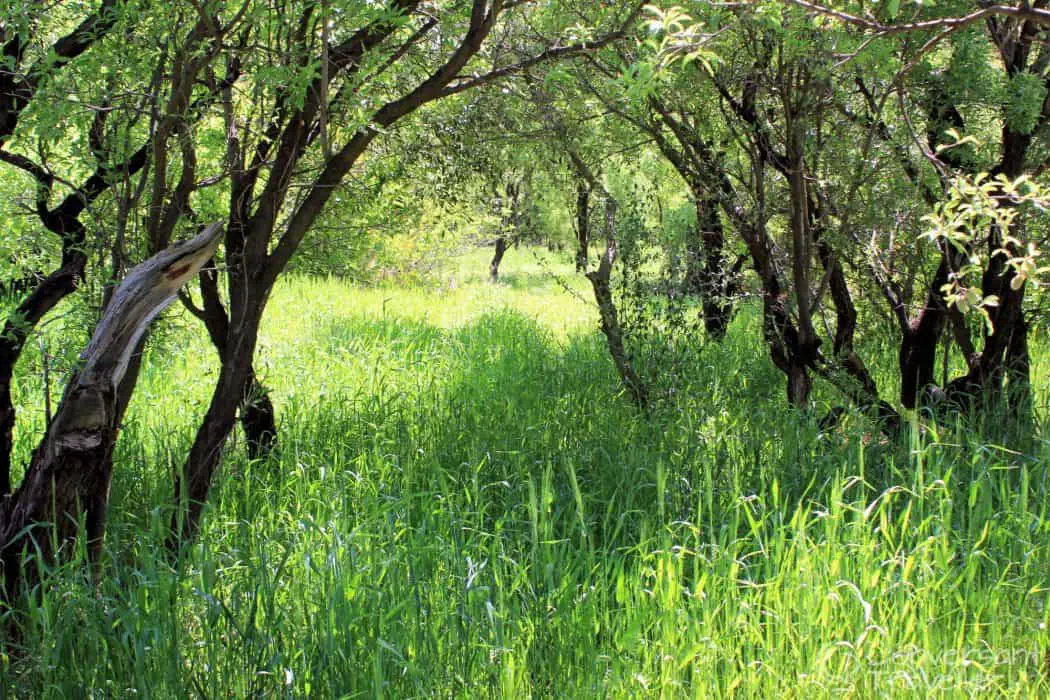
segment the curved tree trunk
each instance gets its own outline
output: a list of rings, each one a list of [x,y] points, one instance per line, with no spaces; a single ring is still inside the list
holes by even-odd
[[[248,374],[243,386],[240,410],[240,421],[244,432],[249,459],[267,458],[277,446],[277,433],[275,408],[266,388],[257,378],[251,359],[248,363]],[[203,309],[190,308],[192,312],[204,322],[212,342],[222,360],[228,343],[230,328],[229,317],[221,301],[218,289],[218,276],[214,265],[201,272],[200,282],[203,304]]]
[[[243,359],[253,357],[258,333],[258,322],[262,314],[261,306],[252,313],[244,313],[243,321],[231,323],[221,369],[208,409],[199,428],[182,472],[175,475],[174,496],[177,507],[172,519],[169,548],[173,553],[178,551],[184,542],[192,541],[198,533],[204,506],[207,501],[215,472],[220,461],[226,440],[236,423],[238,410],[243,404],[245,387],[252,377],[251,364]]]
[[[771,360],[787,377],[786,393],[789,404],[801,409],[807,405],[811,386],[808,370],[814,359],[803,352],[799,339],[799,332],[787,308],[787,293],[784,289],[773,251],[775,246],[763,223],[752,224],[737,205],[726,207],[733,214],[749,252],[753,267],[762,285],[763,311],[763,334],[769,348]]]
[[[1011,285],[1016,273],[1006,263],[1002,255],[993,255],[985,272],[983,283],[983,293],[997,295],[999,304],[989,310],[992,331],[985,333],[983,350],[966,375],[951,381],[945,389],[945,396],[954,406],[970,411],[975,409],[994,411],[1005,408],[1011,420],[1022,426],[1030,426],[1033,422],[1030,377],[1030,361],[1027,335],[1029,329],[1023,308],[1025,284],[1014,290]]]
[[[53,562],[63,550],[70,554],[83,537],[91,560],[97,560],[104,532],[112,464],[111,457],[118,430],[118,388],[125,378],[135,350],[152,319],[175,298],[178,289],[212,256],[221,239],[221,226],[215,223],[195,238],[164,250],[132,270],[117,290],[82,357],[82,368],[70,381],[56,415],[34,455],[20,488],[0,505],[0,553],[6,594],[11,601],[34,567],[21,567],[23,552],[36,553],[47,563]]]
[[[602,331],[606,338],[610,353],[624,386],[634,403],[640,408],[644,409],[648,407],[649,397],[647,386],[637,374],[623,343],[623,336],[611,290],[611,272],[617,256],[616,229],[616,203],[610,194],[605,193],[606,202],[605,223],[607,238],[606,250],[600,261],[598,269],[585,274],[591,283],[600,314]]]
[[[609,271],[615,258],[615,248],[609,248],[606,253],[598,270],[589,272],[585,275],[591,283],[599,309],[601,321],[601,329],[606,338],[610,353],[624,386],[634,403],[639,407],[645,409],[648,405],[648,389],[634,369],[623,343],[622,332],[611,293]],[[605,260],[611,261],[607,266]]]
[[[237,421],[237,414],[254,379],[252,362],[268,290],[263,281],[265,292],[258,292],[259,280],[248,272],[243,264],[230,264],[228,281],[231,305],[229,316],[218,299],[216,272],[209,270],[201,275],[201,287],[206,313],[205,321],[213,340],[220,340],[221,369],[209,406],[198,430],[182,470],[174,475],[174,502],[176,507],[172,517],[169,550],[175,555],[184,543],[196,537],[215,472],[221,459],[225,442]],[[232,220],[226,243],[227,258],[239,262],[245,258],[243,226]]]
[[[172,538],[169,542],[169,548],[176,552],[184,541],[192,540],[198,532],[204,505],[208,497],[213,476],[218,465],[226,439],[234,427],[246,377],[246,367],[224,363],[210,405],[199,428],[182,473],[175,476],[175,499],[178,506],[172,520]]]
[[[834,359],[833,368],[830,372],[822,372],[824,376],[841,390],[862,410],[872,413],[879,421],[884,432],[891,437],[899,433],[902,423],[899,413],[888,403],[880,397],[877,384],[860,356],[854,351],[854,339],[857,322],[857,311],[841,264],[819,225],[813,228],[818,255],[828,280],[828,286],[836,314],[836,322],[833,346]],[[840,379],[836,374],[836,370],[845,376]]]
[[[701,299],[705,331],[718,343],[724,339],[734,311],[733,298],[739,266],[727,267],[724,228],[717,209],[725,208],[731,221],[737,218],[730,203],[732,187],[726,180],[720,157],[697,128],[688,125],[687,120],[676,117],[664,103],[654,96],[648,103],[660,121],[646,128],[660,150],[691,188],[696,207],[697,227],[688,234],[686,242],[686,273],[683,292],[697,296]],[[677,146],[668,138],[659,123],[664,124],[673,136]]]

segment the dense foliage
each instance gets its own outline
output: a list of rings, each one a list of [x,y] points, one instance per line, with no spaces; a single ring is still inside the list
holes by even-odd
[[[647,2],[471,0],[99,0],[48,5],[6,2],[0,11],[0,494],[4,689],[30,694],[288,695],[765,693],[788,686],[826,694],[953,691],[1034,694],[1045,681],[1045,301],[1050,113],[1050,11],[1041,4],[662,0]],[[175,263],[157,273],[157,309],[177,293],[180,303],[147,333],[114,333],[123,315],[155,316],[116,286],[216,226],[223,243],[198,276]],[[95,356],[104,334],[125,339],[116,363]]]

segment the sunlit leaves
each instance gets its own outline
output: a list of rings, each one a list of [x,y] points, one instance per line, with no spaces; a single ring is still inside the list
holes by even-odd
[[[296,65],[263,65],[258,67],[254,73],[253,80],[260,86],[275,92],[280,92],[286,96],[287,103],[295,109],[301,109],[305,102],[308,90],[312,84],[320,75],[320,61],[312,61],[302,66]]]
[[[924,237],[955,247],[964,255],[965,263],[952,273],[948,283],[941,287],[947,303],[955,306],[963,313],[977,312],[983,315],[991,330],[987,309],[999,305],[999,298],[994,294],[985,295],[981,290],[981,276],[989,263],[979,244],[990,229],[996,231],[1000,245],[989,254],[1006,258],[1006,273],[1011,275],[1010,286],[1015,292],[1028,282],[1037,287],[1050,268],[1040,265],[1040,252],[1035,242],[1023,240],[1023,216],[1029,209],[1045,213],[1050,203],[1050,190],[1025,176],[1012,180],[1002,175],[990,177],[984,172],[972,177],[960,176],[953,179],[946,198],[923,220],[927,227]]]
[[[713,35],[702,21],[696,19],[679,6],[663,9],[650,5],[646,7],[648,36],[644,43],[651,52],[650,61],[652,75],[674,64],[680,64],[684,67],[696,62],[709,71],[718,59],[717,54],[708,48],[708,43]]]

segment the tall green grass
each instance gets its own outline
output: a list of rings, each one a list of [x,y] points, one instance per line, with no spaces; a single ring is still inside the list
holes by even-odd
[[[861,416],[848,416],[841,430],[821,435],[812,417],[789,410],[754,323],[743,313],[723,347],[699,341],[670,398],[643,416],[620,394],[591,307],[545,273],[569,274],[565,263],[539,263],[512,249],[505,284],[487,285],[482,253],[432,287],[352,289],[335,280],[294,279],[277,290],[264,331],[260,367],[281,412],[281,449],[271,462],[249,463],[233,442],[200,541],[176,570],[162,556],[170,484],[202,412],[215,370],[206,342],[193,327],[160,335],[120,442],[102,581],[95,586],[76,562],[57,572],[17,619],[23,637],[0,661],[3,694],[21,697],[708,697],[1045,696],[1049,567],[1047,443],[1007,444],[969,429],[913,424],[900,445],[883,442]],[[38,389],[30,359],[22,386],[27,404]]]

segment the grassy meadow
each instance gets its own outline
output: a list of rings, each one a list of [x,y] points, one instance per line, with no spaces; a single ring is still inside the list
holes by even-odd
[[[162,554],[172,476],[188,448],[218,369],[197,322],[171,312],[157,334],[119,443],[102,580],[95,586],[78,564],[54,573],[48,593],[32,600],[19,648],[8,648],[0,663],[2,695],[27,698],[468,697],[1042,697],[1048,693],[1050,541],[1049,447],[1039,431],[1033,441],[965,427],[914,425],[899,445],[880,440],[863,418],[851,414],[835,432],[819,433],[815,418],[787,409],[781,377],[768,360],[754,312],[741,311],[724,346],[698,343],[682,350],[673,385],[649,414],[640,414],[620,393],[585,286],[566,260],[512,248],[499,285],[486,282],[488,250],[469,253],[427,286],[355,288],[334,279],[292,278],[277,289],[263,332],[257,367],[278,405],[281,447],[269,462],[248,463],[239,440],[232,441],[201,539],[176,571]],[[17,437],[25,460],[42,423],[40,357],[34,348],[18,385],[27,420]],[[1044,418],[1048,368],[1045,336],[1039,336],[1034,369]],[[896,356],[886,346],[879,360],[891,370]],[[839,400],[824,387],[817,403]]]

